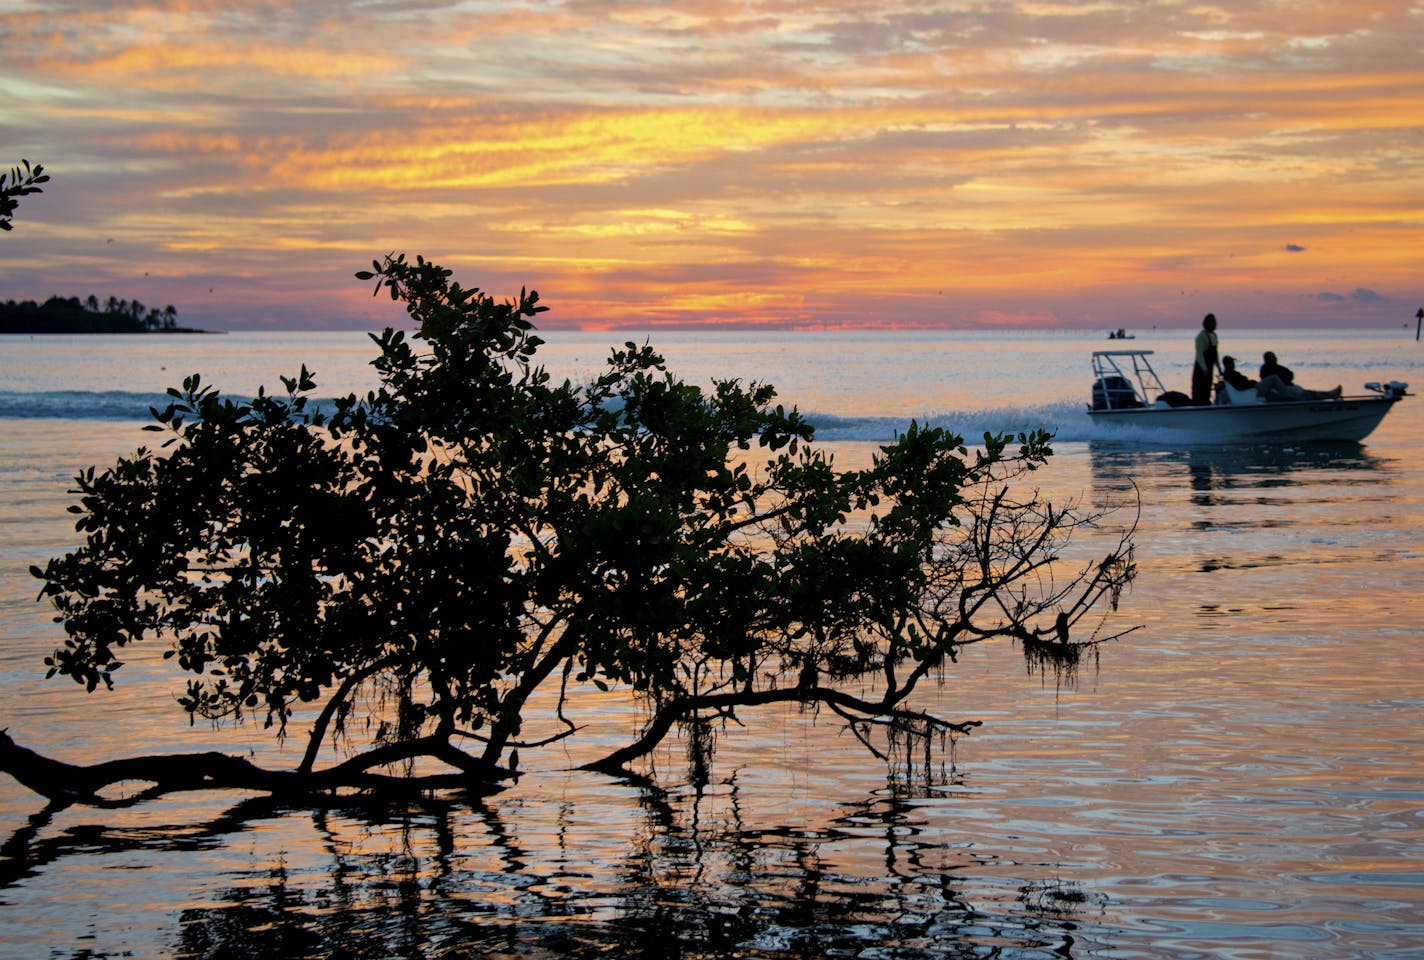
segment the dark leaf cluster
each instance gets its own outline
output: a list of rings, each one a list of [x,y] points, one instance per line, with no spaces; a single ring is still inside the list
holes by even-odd
[[[46,174],[41,164],[31,165],[28,160],[22,160],[20,165],[11,168],[8,173],[0,172],[0,230],[9,231],[13,229],[13,214],[18,205],[20,198],[42,192],[42,184],[49,182],[50,177]]]

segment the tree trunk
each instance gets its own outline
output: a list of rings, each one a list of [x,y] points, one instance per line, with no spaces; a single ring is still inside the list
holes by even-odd
[[[107,761],[91,765],[76,765],[50,758],[17,744],[5,731],[0,731],[0,769],[30,790],[55,802],[117,807],[134,801],[116,801],[102,797],[101,790],[120,782],[145,782],[153,785],[139,793],[141,799],[176,791],[203,789],[240,789],[272,794],[297,794],[346,788],[382,792],[416,792],[438,788],[459,789],[487,796],[499,790],[500,771],[486,769],[418,776],[393,776],[369,772],[372,765],[424,756],[448,757],[449,746],[418,741],[377,750],[329,769],[317,771],[288,771],[264,769],[245,759],[218,752],[141,756]]]

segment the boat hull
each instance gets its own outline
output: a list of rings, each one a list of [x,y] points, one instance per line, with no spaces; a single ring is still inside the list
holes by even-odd
[[[1346,397],[1340,399],[1275,402],[1244,405],[1223,405],[1090,410],[1089,417],[1105,433],[1127,436],[1157,435],[1166,432],[1199,442],[1300,440],[1361,442],[1377,426],[1399,397]]]

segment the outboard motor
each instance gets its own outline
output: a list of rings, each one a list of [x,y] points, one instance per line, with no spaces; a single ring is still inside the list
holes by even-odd
[[[1110,375],[1102,377],[1094,383],[1092,391],[1092,410],[1136,408],[1144,406],[1130,381],[1119,375]]]
[[[1408,384],[1400,381],[1391,381],[1387,383],[1371,382],[1364,383],[1365,389],[1381,394],[1385,399],[1396,399],[1406,396]]]

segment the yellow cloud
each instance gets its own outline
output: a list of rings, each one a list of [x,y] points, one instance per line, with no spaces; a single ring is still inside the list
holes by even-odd
[[[846,322],[865,315],[937,317],[940,290],[980,297],[1000,323],[1041,316],[1047,302],[1070,292],[1220,286],[1287,290],[1318,284],[1321,271],[1349,272],[1351,286],[1416,288],[1420,229],[1417,37],[1424,23],[1401,3],[1270,6],[1042,2],[944,7],[931,16],[914,3],[704,4],[694,10],[654,4],[375,4],[343,7],[275,2],[35,0],[0,14],[10,70],[0,81],[0,123],[84,200],[68,209],[119,250],[187,258],[193,272],[329,270],[347,254],[407,249],[487,272],[522,270],[578,303],[580,317],[635,316],[652,323],[747,316],[770,322]],[[54,253],[49,268],[25,263],[38,282],[63,284],[78,256]],[[1308,256],[1281,255],[1290,241],[1308,246]],[[49,193],[26,208],[43,214]]]
[[[630,173],[801,140],[863,132],[878,121],[874,116],[848,117],[840,114],[774,113],[719,109],[617,110],[527,118],[516,116],[479,117],[485,105],[466,102],[453,111],[451,105],[410,103],[408,109],[427,120],[395,141],[378,135],[344,146],[299,148],[286,156],[303,184],[320,189],[370,186],[392,189],[466,188],[608,182],[627,177]]]

